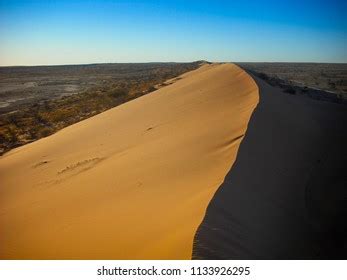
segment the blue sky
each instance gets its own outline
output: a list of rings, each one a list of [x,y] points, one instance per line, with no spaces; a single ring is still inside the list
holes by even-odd
[[[278,61],[309,62],[347,62],[347,1],[337,0],[324,1],[316,0],[252,1],[202,1],[110,1],[32,1],[0,0],[0,65],[22,65],[67,64],[115,62],[184,61],[191,61],[203,59],[213,61]]]

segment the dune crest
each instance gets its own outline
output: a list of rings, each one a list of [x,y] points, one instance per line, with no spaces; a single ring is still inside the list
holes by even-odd
[[[11,151],[0,158],[0,258],[5,259],[191,259],[194,234],[203,218],[207,205],[235,160],[237,151],[244,134],[252,112],[258,102],[258,88],[252,78],[240,68],[232,64],[207,64],[183,75],[173,83],[154,92],[66,128],[51,136]]]

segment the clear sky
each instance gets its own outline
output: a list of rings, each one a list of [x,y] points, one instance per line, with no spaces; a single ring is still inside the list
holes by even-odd
[[[22,65],[67,64],[117,62],[183,61],[205,60],[214,61],[272,61],[307,62],[347,62],[347,0],[311,0],[217,1],[182,1],[169,0],[165,1],[113,1],[109,0],[79,1],[32,1],[0,0],[0,65]]]

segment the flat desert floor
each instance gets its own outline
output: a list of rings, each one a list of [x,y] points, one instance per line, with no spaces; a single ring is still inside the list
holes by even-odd
[[[245,134],[250,117],[258,102],[258,88],[255,82],[245,71],[232,64],[206,64],[196,70],[187,73],[174,83],[149,94],[66,128],[53,135],[8,152],[0,158],[0,259],[191,259],[194,235],[203,218],[208,204],[235,160],[239,145]]]

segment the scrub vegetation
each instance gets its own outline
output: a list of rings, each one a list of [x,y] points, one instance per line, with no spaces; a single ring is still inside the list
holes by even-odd
[[[155,90],[159,87],[167,85],[166,81],[198,67],[201,61],[190,63],[151,63],[107,64],[64,66],[18,67],[0,67],[0,99],[1,103],[0,114],[0,155],[11,149],[47,136],[65,127],[114,107]]]

